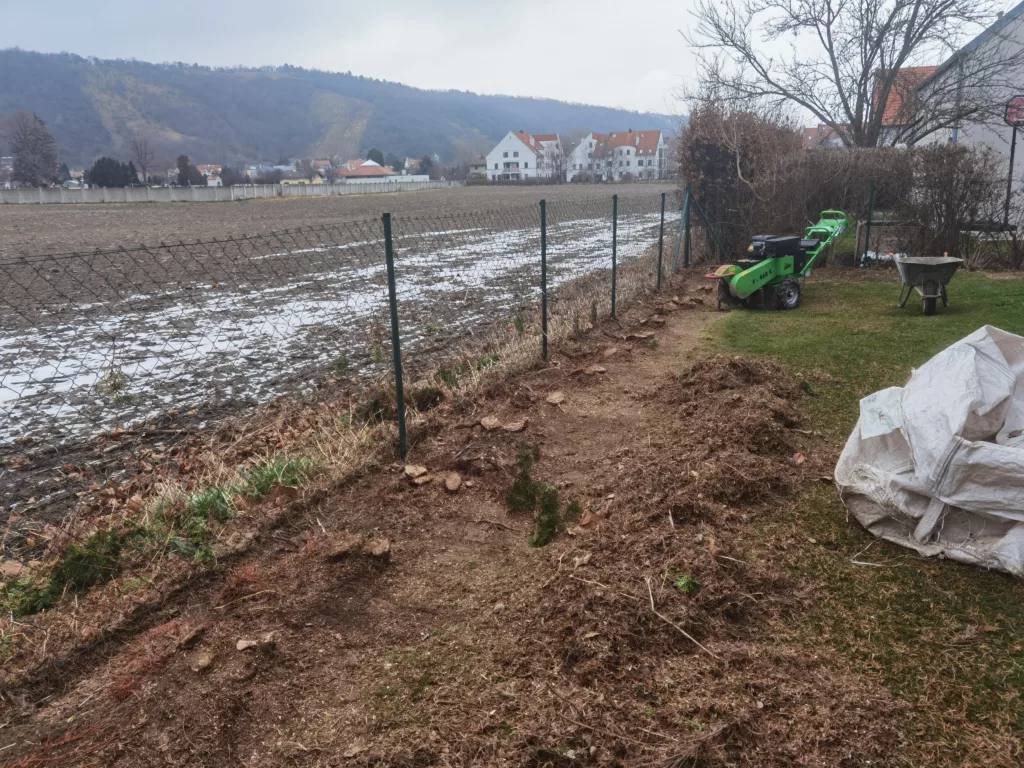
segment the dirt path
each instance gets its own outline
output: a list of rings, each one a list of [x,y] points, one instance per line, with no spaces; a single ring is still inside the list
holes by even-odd
[[[820,467],[792,468],[791,398],[800,388],[777,389],[778,372],[719,359],[704,377],[679,379],[712,313],[660,301],[636,307],[626,317],[555,353],[551,364],[513,377],[451,415],[448,426],[415,442],[409,462],[428,467],[433,481],[416,488],[397,465],[338,486],[270,533],[206,584],[173,599],[130,638],[101,645],[44,685],[8,692],[0,757],[13,766],[542,765],[774,765],[841,766],[891,763],[898,743],[897,706],[881,687],[840,670],[826,655],[780,641],[782,625],[813,599],[813,586],[794,582],[767,564],[764,554],[779,542],[758,541],[758,520],[778,486],[821,471]],[[578,502],[582,518],[568,518],[554,543],[542,548],[529,546],[534,514],[508,512],[504,498],[516,475],[516,459],[528,445],[540,448],[532,478],[557,489],[562,503]],[[704,415],[732,411],[752,442],[738,448],[715,438]],[[486,431],[479,423],[483,417],[527,424],[522,432]],[[456,494],[443,488],[449,472],[459,472],[465,483]],[[690,396],[707,391],[708,405]]]

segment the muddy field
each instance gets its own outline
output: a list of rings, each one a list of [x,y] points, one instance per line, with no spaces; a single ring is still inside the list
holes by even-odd
[[[651,195],[666,191],[675,196],[675,185],[650,183],[626,185],[573,185],[526,187],[476,187],[387,194],[301,199],[279,199],[203,204],[18,205],[0,206],[0,259],[25,255],[113,248],[186,240],[203,240],[253,234],[288,228],[335,224],[379,217],[383,211],[409,216],[451,215],[537,203],[541,198],[553,201],[576,201],[598,197]]]
[[[251,409],[283,395],[309,395],[328,383],[356,386],[392,376],[383,222],[373,217],[332,224],[306,225],[246,237],[224,233],[205,241],[48,256],[28,256],[0,261],[0,463],[0,479],[18,502],[48,503],[65,484],[53,482],[61,465],[96,464],[89,445],[98,434],[136,429],[161,435],[204,428],[215,419]],[[540,232],[535,190],[483,189],[486,199],[523,198],[500,208],[454,211],[449,192],[397,194],[387,200],[442,204],[418,216],[413,208],[392,218],[403,353],[411,382],[443,362],[484,354],[493,338],[511,332],[539,334]],[[580,295],[581,280],[598,293],[604,316],[610,296],[612,232],[610,197],[550,200],[547,221],[548,286],[552,315],[562,312],[563,286]],[[634,195],[620,194],[615,236],[617,263],[625,269],[655,255],[660,231],[660,193],[645,185]],[[212,207],[226,214],[254,209],[293,210],[293,201]],[[680,214],[670,209],[665,216],[669,259]],[[165,207],[160,209],[196,213],[205,206]],[[382,196],[354,201],[364,207],[379,204]],[[306,204],[354,202],[340,199],[297,201]],[[459,206],[466,206],[473,189],[460,191]]]

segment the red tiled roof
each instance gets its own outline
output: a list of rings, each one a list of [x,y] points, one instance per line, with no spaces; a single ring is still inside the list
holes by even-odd
[[[933,65],[924,67],[904,67],[899,70],[894,79],[893,86],[889,93],[882,119],[882,126],[888,127],[901,125],[909,116],[909,109],[904,107],[906,100],[922,82],[937,69]],[[881,80],[884,76],[884,72],[876,72],[874,97],[876,105],[880,97]]]
[[[532,136],[537,142],[556,141],[558,140],[558,134],[536,134]]]
[[[389,167],[374,165],[360,165],[354,169],[344,168],[339,169],[335,174],[336,178],[357,178],[394,176],[398,175],[394,170]],[[349,161],[350,166],[352,161]]]
[[[524,132],[513,132],[527,148],[536,154],[538,153],[539,145],[531,135]]]
[[[627,147],[633,147],[638,155],[653,155],[657,149],[661,134],[660,130],[640,131],[614,132],[610,134],[593,134],[596,144],[595,149],[601,151]]]

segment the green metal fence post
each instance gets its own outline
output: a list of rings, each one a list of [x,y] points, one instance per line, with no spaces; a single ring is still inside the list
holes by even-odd
[[[540,203],[540,226],[541,248],[541,303],[542,325],[542,360],[548,360],[548,332],[547,295],[547,270],[546,247],[546,200],[542,199]]]
[[[616,319],[616,292],[617,270],[617,205],[618,197],[617,194],[612,196],[612,213],[613,217],[612,240],[612,280],[611,303],[611,318]]]
[[[383,223],[390,312],[397,412],[399,435],[399,446],[401,459],[405,459],[408,451],[404,400],[402,366],[394,261],[391,214],[385,212],[382,217]]]
[[[657,281],[656,286],[657,290],[661,291],[662,275],[663,243],[664,235],[665,212],[666,198],[666,193],[661,193],[660,222],[658,248],[657,277]]]
[[[867,264],[867,254],[870,244],[871,225],[873,217],[873,209],[875,194],[875,179],[869,180],[869,195],[867,219],[866,225],[865,244],[863,263]]]
[[[673,274],[678,273],[680,256],[684,242],[684,230],[685,228],[687,246],[689,242],[689,216],[691,189],[691,185],[687,183],[677,239],[677,246],[673,266]],[[689,259],[689,248],[687,247],[686,256],[687,264]]]

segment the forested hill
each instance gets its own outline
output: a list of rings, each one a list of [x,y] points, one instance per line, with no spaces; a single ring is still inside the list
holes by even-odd
[[[359,76],[290,67],[217,69],[188,64],[153,64],[135,61],[86,59],[72,54],[46,54],[11,49],[0,51],[0,115],[20,108],[36,113],[50,126],[58,142],[62,160],[79,167],[105,154],[128,159],[131,131],[147,134],[164,159],[186,152],[197,162],[276,160],[282,156],[359,157],[371,146],[403,157],[437,153],[446,161],[464,160],[472,152],[485,151],[509,130],[562,133],[578,129],[600,131],[657,128],[674,131],[674,118],[542,99],[479,95],[455,91],[429,91]]]

